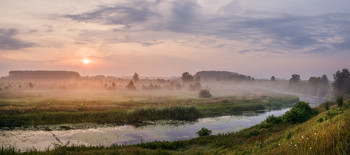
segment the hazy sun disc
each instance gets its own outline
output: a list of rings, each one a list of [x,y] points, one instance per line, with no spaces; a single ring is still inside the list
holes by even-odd
[[[85,64],[89,64],[91,61],[88,59],[86,58],[81,61]]]

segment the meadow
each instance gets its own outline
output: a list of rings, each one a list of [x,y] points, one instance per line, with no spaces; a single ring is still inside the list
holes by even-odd
[[[114,145],[110,147],[96,146],[58,146],[53,150],[49,150],[42,152],[34,150],[26,152],[25,154],[101,154],[99,153],[107,154],[326,154],[349,154],[350,150],[349,144],[350,134],[349,128],[350,126],[350,100],[347,100],[341,107],[334,102],[328,102],[320,105],[312,109],[313,112],[309,119],[298,123],[285,121],[286,114],[280,117],[275,117],[283,121],[274,121],[270,118],[259,124],[240,131],[210,136],[204,136],[184,141],[164,142],[159,141],[128,146]],[[4,147],[1,151],[2,154],[19,154],[15,148],[5,149]]]
[[[61,91],[59,95],[66,98],[61,98],[55,93],[49,93],[40,90],[27,92],[5,92],[0,99],[0,127],[15,127],[39,125],[61,124],[92,123],[120,125],[128,124],[135,125],[142,125],[145,121],[166,120],[179,120],[194,121],[199,118],[214,116],[220,116],[234,114],[242,114],[242,112],[250,111],[254,112],[272,109],[279,109],[285,107],[289,107],[299,100],[297,96],[278,94],[265,92],[260,94],[248,94],[232,96],[220,96],[209,98],[200,98],[188,92],[185,97],[183,94],[177,94],[180,96],[166,94],[150,95],[146,93],[132,94],[118,94],[118,92],[113,94],[104,93],[100,98],[88,98],[92,92],[84,93],[80,92],[70,98],[68,94],[72,95],[75,92],[67,91]]]

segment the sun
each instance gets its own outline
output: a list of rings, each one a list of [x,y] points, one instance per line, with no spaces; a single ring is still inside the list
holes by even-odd
[[[90,60],[86,58],[81,61],[85,64],[88,64],[92,61]]]

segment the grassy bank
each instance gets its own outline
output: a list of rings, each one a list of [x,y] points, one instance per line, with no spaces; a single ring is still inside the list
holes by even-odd
[[[0,102],[0,127],[15,127],[29,125],[67,124],[84,123],[112,123],[117,125],[128,124],[133,124],[137,125],[141,124],[145,121],[166,120],[180,120],[193,121],[201,117],[216,116],[231,114],[238,114],[244,111],[254,111],[280,108],[290,106],[299,100],[297,97],[286,95],[280,95],[276,96],[263,96],[246,98],[242,97],[231,97],[203,99],[169,100],[161,103],[157,102],[134,101],[124,102],[100,101],[70,101],[54,100],[32,101],[32,102],[13,99]]]
[[[310,118],[304,122],[294,122],[287,119],[294,116],[285,115],[272,119],[270,117],[262,123],[240,131],[235,133],[230,133],[213,136],[205,136],[183,141],[167,142],[154,142],[128,146],[95,147],[79,146],[74,146],[70,147],[62,146],[58,147],[54,150],[42,152],[32,151],[26,153],[33,154],[75,154],[79,153],[90,154],[102,153],[107,154],[115,153],[116,154],[350,154],[350,102],[348,99],[342,107],[338,107],[335,103],[327,103],[331,107],[327,111],[325,103],[315,108],[320,114],[310,111]],[[4,149],[1,153],[16,153],[14,149]],[[277,121],[279,119],[282,121]]]

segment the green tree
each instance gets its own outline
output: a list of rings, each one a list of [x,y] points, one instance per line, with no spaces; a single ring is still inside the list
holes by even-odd
[[[316,114],[318,113],[310,107],[308,103],[304,102],[297,102],[292,109],[288,111],[282,116],[282,120],[285,122],[294,123],[301,123],[306,121],[310,118]]]

